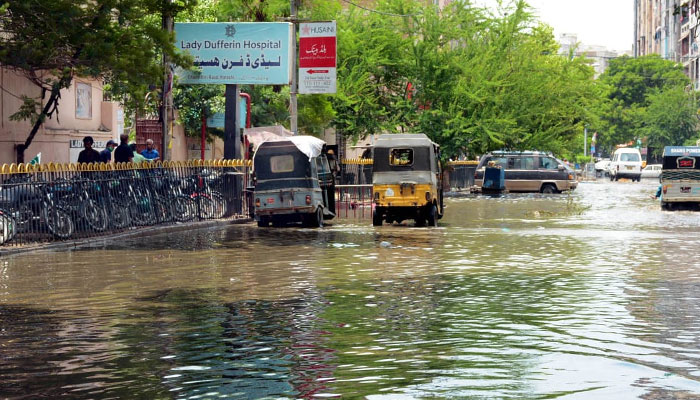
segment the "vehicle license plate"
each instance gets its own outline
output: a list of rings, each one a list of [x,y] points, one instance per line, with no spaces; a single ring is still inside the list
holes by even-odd
[[[268,204],[274,204],[275,202],[274,198],[268,198],[267,201]]]
[[[632,170],[635,168],[632,166],[626,166],[626,169],[628,170]]]
[[[681,193],[691,193],[691,188],[689,187],[681,187]]]

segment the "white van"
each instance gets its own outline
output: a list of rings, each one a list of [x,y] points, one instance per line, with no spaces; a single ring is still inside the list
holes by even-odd
[[[634,181],[640,181],[642,172],[642,158],[639,150],[635,148],[620,148],[615,151],[608,168],[609,175],[611,181],[621,178],[628,178]]]

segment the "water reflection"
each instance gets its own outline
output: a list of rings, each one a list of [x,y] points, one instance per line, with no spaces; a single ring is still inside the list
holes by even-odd
[[[700,264],[695,260],[700,212],[663,213],[649,196],[656,184],[584,184],[571,196],[511,195],[498,198],[466,197],[449,200],[447,216],[438,230],[389,225],[378,229],[356,221],[339,221],[327,229],[260,229],[247,225],[126,240],[71,252],[19,255],[0,262],[0,396],[11,398],[57,397],[88,398],[388,398],[689,398],[700,394],[700,348],[699,344]]]

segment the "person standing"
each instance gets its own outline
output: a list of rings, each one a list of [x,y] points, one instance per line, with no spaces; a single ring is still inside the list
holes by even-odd
[[[120,136],[120,145],[115,149],[114,154],[114,160],[116,163],[123,162],[131,162],[134,156],[133,150],[129,147],[128,141],[129,137],[125,134],[120,135]]]
[[[115,141],[110,139],[107,143],[105,149],[100,152],[100,161],[106,163],[112,162],[111,161],[112,157],[112,153],[117,146],[117,145]]]
[[[141,154],[146,160],[151,161],[156,161],[160,159],[158,151],[154,148],[154,143],[152,139],[147,139],[146,142],[146,149],[141,152]]]
[[[146,161],[150,161],[140,153],[137,151],[136,147],[136,143],[130,143],[129,146],[131,149],[133,153],[133,157],[132,162],[136,163],[140,163]]]
[[[84,149],[79,154],[78,163],[99,163],[101,160],[99,152],[92,148],[94,141],[91,136],[87,136],[83,138]]]

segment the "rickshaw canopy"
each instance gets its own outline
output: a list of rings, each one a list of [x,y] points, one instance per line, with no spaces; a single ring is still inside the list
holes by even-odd
[[[700,169],[700,147],[696,146],[665,146],[663,154],[663,164],[662,169],[666,170],[673,169]]]

